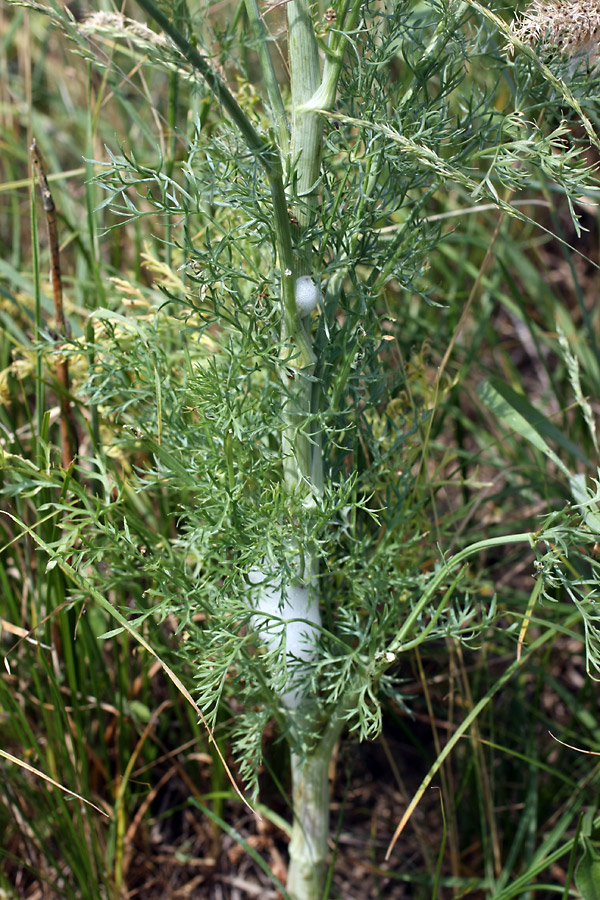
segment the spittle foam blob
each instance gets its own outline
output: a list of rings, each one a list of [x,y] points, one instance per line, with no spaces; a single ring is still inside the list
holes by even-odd
[[[302,316],[307,315],[313,311],[320,299],[321,295],[320,289],[315,283],[311,276],[305,275],[296,279],[295,284],[295,300],[298,313]]]
[[[321,622],[318,600],[309,588],[304,586],[288,586],[284,593],[277,579],[267,581],[269,575],[261,569],[253,569],[249,574],[249,580],[254,585],[263,585],[253,598],[252,606],[257,611],[253,618],[259,634],[270,652],[280,647],[285,651],[286,665],[286,675],[284,687],[280,694],[282,702],[290,709],[296,709],[300,703],[304,692],[300,686],[302,665],[315,657]]]

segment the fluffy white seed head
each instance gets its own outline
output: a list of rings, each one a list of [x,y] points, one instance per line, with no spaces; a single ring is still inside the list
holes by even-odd
[[[307,315],[314,310],[321,297],[321,293],[319,288],[315,283],[311,276],[305,275],[296,279],[295,286],[295,298],[297,310],[301,316]]]

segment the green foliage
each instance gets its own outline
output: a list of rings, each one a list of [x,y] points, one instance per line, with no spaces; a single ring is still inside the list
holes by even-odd
[[[532,53],[504,57],[505,26],[475,4],[383,2],[362,8],[339,79],[336,104],[320,113],[324,130],[318,195],[297,196],[298,161],[278,148],[289,209],[282,219],[269,165],[281,136],[256,69],[254,32],[240,11],[223,29],[177,4],[167,11],[192,48],[200,46],[233,92],[223,116],[214,79],[176,44],[112,13],[79,25],[55,6],[46,10],[89,62],[101,65],[133,137],[108,140],[105,158],[87,141],[86,165],[98,172],[88,201],[89,235],[80,235],[73,334],[60,348],[21,297],[29,287],[12,267],[3,318],[6,342],[30,363],[22,382],[30,396],[36,370],[48,381],[57,352],[70,358],[75,404],[90,434],[85,453],[71,473],[60,469],[38,379],[36,421],[18,398],[19,374],[5,349],[7,405],[0,412],[5,434],[1,491],[11,506],[6,548],[34,531],[50,562],[36,570],[36,621],[58,608],[64,636],[74,636],[81,607],[91,610],[83,629],[88,655],[98,654],[98,638],[127,652],[130,629],[182,673],[211,728],[221,730],[224,707],[234,712],[228,729],[245,784],[257,794],[265,729],[272,719],[295,752],[313,755],[333,722],[361,741],[379,735],[384,709],[411,710],[416,702],[403,695],[405,658],[420,645],[485,647],[501,612],[485,566],[461,564],[514,541],[536,549],[534,600],[573,601],[584,625],[589,670],[600,671],[597,580],[598,493],[575,468],[598,464],[593,410],[587,398],[600,383],[592,324],[585,317],[576,342],[554,337],[557,317],[566,333],[569,318],[516,241],[529,241],[534,258],[554,224],[530,202],[539,195],[568,209],[575,238],[560,235],[555,245],[564,249],[583,233],[581,198],[597,196],[596,166],[589,163],[589,128],[597,119],[597,77],[581,72],[567,84],[568,68],[557,59],[548,70]],[[286,629],[274,644],[266,640],[257,615],[265,589],[253,577],[258,571],[282,598],[301,583],[317,595],[321,617],[314,654],[289,658]],[[572,809],[535,856],[525,837],[544,826],[526,809],[501,872],[490,864],[484,887],[497,900],[527,890],[558,849],[567,853]],[[520,323],[549,374],[541,399],[562,411],[576,398],[575,434],[539,411],[491,320],[494,304]],[[170,84],[186,114],[172,110],[169,141],[123,90],[119,72],[147,55],[156,97]],[[282,248],[289,237],[296,267],[306,262],[323,293],[311,318],[290,320]],[[109,878],[99,852],[83,867],[80,846],[66,830],[76,884],[106,881],[107,892],[120,880],[118,860]],[[481,310],[466,326],[451,373],[444,374],[464,304],[474,284],[482,287]],[[477,464],[503,477],[489,498],[500,510],[491,530],[478,515],[482,485]],[[33,746],[27,715],[11,702],[12,742]],[[523,498],[540,498],[554,510],[543,523],[522,512]],[[283,702],[292,669],[303,700],[297,713]],[[531,457],[512,433],[499,437],[483,406],[531,446]],[[126,696],[124,672],[119,694],[136,731],[144,725]],[[106,57],[91,37],[120,41]],[[320,18],[314,22],[322,49],[331,35]],[[50,673],[36,693],[59,695]],[[576,871],[581,893],[589,866],[585,856]],[[13,558],[0,573],[12,593]],[[98,702],[114,687],[108,682],[92,691]],[[480,714],[498,689],[485,685]],[[99,230],[110,252],[96,259]],[[110,605],[122,615],[117,628],[105,614]],[[302,340],[308,341],[315,359],[305,365]],[[42,846],[51,817],[34,838]],[[497,641],[514,641],[512,624]],[[84,756],[83,725],[75,732]],[[492,247],[499,265],[487,268]],[[68,818],[63,801],[55,821]],[[519,597],[528,621],[528,596]],[[491,346],[483,363],[477,348]],[[59,716],[47,728],[66,727]],[[85,691],[71,672],[73,690]],[[119,847],[114,829],[107,846]]]
[[[584,849],[575,869],[575,883],[578,890],[584,900],[596,900],[599,894],[600,864],[600,855],[591,835],[594,829],[594,808],[590,807],[583,818],[582,822],[581,835]]]

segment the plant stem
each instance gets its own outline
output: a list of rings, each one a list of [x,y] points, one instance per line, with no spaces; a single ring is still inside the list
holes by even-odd
[[[295,256],[296,276],[312,275],[312,248],[302,239],[317,215],[323,125],[320,115],[300,109],[315,93],[321,81],[318,47],[307,0],[291,0],[287,5],[288,25],[288,49],[291,75],[292,117],[291,164],[292,170],[293,210],[297,223],[298,244]],[[294,816],[291,841],[289,847],[290,861],[288,873],[287,890],[293,900],[321,900],[326,876],[329,829],[329,806],[328,775],[332,752],[343,723],[334,719],[316,748],[300,752],[297,746],[291,746],[292,805]],[[288,379],[289,397],[286,404],[287,426],[283,441],[285,483],[293,489],[303,481],[318,495],[323,490],[323,465],[320,435],[311,431],[310,420],[313,413],[313,382],[301,373],[294,379]],[[310,319],[299,318],[299,324],[311,346]],[[313,732],[318,723],[310,720],[311,698],[305,698],[309,731]],[[316,575],[316,561],[306,559],[304,575]],[[314,603],[318,603],[318,589],[314,586]],[[314,362],[308,374],[314,373]]]
[[[291,751],[292,794],[294,817],[291,840],[289,845],[290,863],[288,871],[287,890],[293,900],[321,900],[327,867],[329,828],[329,768],[334,747],[344,724],[341,720],[332,720],[324,737],[315,750],[304,755]]]
[[[291,0],[287,5],[288,27],[288,51],[291,75],[292,115],[291,165],[295,199],[294,208],[300,247],[302,235],[314,217],[318,201],[317,190],[321,158],[322,122],[319,115],[300,111],[302,104],[311,97],[320,82],[320,68],[318,48],[309,7],[307,0]],[[287,379],[288,396],[286,415],[289,426],[283,440],[284,469],[286,481],[292,489],[303,481],[311,483],[315,476],[317,492],[322,489],[322,466],[319,444],[307,431],[308,420],[312,411],[312,381],[302,376]],[[286,320],[284,339],[291,336],[298,347],[307,346],[310,350],[310,365],[305,367],[304,374],[313,375],[316,360],[313,349],[309,323],[297,314],[294,297],[294,312],[296,321]],[[296,277],[311,273],[311,248],[306,251],[296,249],[293,268]]]
[[[302,111],[302,106],[311,98],[318,88],[321,80],[318,48],[309,7],[307,0],[292,0],[287,4],[288,26],[288,47],[291,75],[292,105],[292,161],[296,197],[300,199],[294,210],[300,231],[309,225],[315,213],[318,199],[317,189],[320,171],[323,123],[319,115],[311,111]],[[299,275],[310,273],[310,260],[308,256],[299,267]]]
[[[90,252],[89,256],[93,279],[94,290],[90,291],[89,304],[94,309],[106,305],[106,294],[102,278],[100,261],[101,257],[97,233],[97,204],[94,183],[94,167],[91,161],[94,157],[94,139],[103,91],[108,74],[107,68],[96,103],[92,87],[94,83],[91,72],[91,64],[88,64],[88,108],[86,124],[86,143],[85,166],[86,172],[85,191],[88,237]],[[92,402],[89,406],[90,432],[96,461],[99,460],[102,446],[100,432],[100,422],[97,404]],[[88,318],[86,329],[87,354],[90,371],[93,371],[95,363],[95,334],[92,320]],[[101,489],[102,469],[101,465],[95,465],[99,479],[92,482],[92,490],[98,494]]]
[[[336,11],[336,27],[330,32],[322,79],[313,93],[305,99],[302,105],[302,112],[307,113],[311,110],[331,110],[335,101],[338,81],[349,39],[350,33],[355,29],[359,19],[362,4],[362,0],[354,0],[350,3],[346,0],[339,0]]]
[[[244,0],[248,17],[256,42],[256,47],[267,92],[282,159],[287,158],[289,151],[289,125],[284,104],[279,87],[268,45],[268,35],[258,8],[257,0]]]
[[[43,455],[38,453],[40,448],[39,441],[43,431],[45,388],[43,374],[43,355],[41,347],[42,315],[41,293],[39,259],[39,242],[35,188],[35,184],[32,183],[30,194],[30,211],[34,292],[34,332],[36,345],[35,354],[36,363],[35,367],[36,377],[36,429],[34,433],[34,451],[38,459],[38,464],[41,468],[43,464]]]
[[[46,219],[50,257],[50,267],[56,325],[57,330],[64,341],[67,337],[68,328],[64,310],[56,209],[53,197],[51,193],[36,142],[34,138],[30,148],[30,152],[33,168],[39,183]],[[67,357],[59,357],[56,366],[57,381],[59,386],[59,401],[61,413],[60,419],[61,457],[63,468],[67,471],[78,454],[78,439],[76,427],[71,409],[69,363]]]
[[[296,276],[313,275],[312,246],[304,238],[318,213],[318,189],[320,174],[323,128],[321,116],[302,107],[316,93],[321,81],[319,55],[308,0],[292,0],[287,4],[288,26],[288,49],[291,75],[292,117],[291,163],[292,169],[293,210],[297,223]],[[293,900],[318,900],[322,897],[327,867],[329,827],[329,804],[328,775],[332,752],[343,725],[343,720],[334,717],[316,748],[302,752],[293,744],[291,748],[292,803],[294,818],[289,853],[290,857],[287,890]],[[283,441],[285,479],[288,485],[294,487],[304,480],[317,495],[323,491],[323,465],[320,434],[309,424],[318,404],[319,392],[312,381],[301,374],[293,381],[289,381],[290,396],[286,405],[287,428]],[[320,724],[312,719],[310,698],[305,698],[304,715],[311,733]],[[311,344],[310,317],[299,322]],[[304,562],[308,574],[315,575],[317,566],[315,559]],[[315,584],[313,602],[319,603]]]
[[[217,100],[221,103],[233,123],[238,129],[252,154],[262,166],[268,180],[273,206],[273,221],[281,274],[281,287],[285,338],[295,343],[296,351],[287,363],[298,368],[311,368],[315,361],[310,339],[296,309],[294,291],[296,268],[292,244],[280,156],[276,147],[258,133],[227,86],[206,60],[175,25],[156,5],[152,0],[138,0],[139,5],[145,10],[172,40],[190,64],[199,71]]]

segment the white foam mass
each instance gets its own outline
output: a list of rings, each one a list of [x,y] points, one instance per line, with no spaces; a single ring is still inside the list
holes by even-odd
[[[305,316],[314,310],[321,297],[321,293],[319,288],[311,277],[307,275],[296,278],[295,285],[295,298],[297,310],[301,316]]]
[[[291,709],[296,709],[302,699],[303,691],[297,684],[300,680],[299,673],[302,663],[311,660],[315,656],[321,622],[318,600],[307,586],[288,586],[283,594],[280,584],[275,580],[264,586],[255,596],[253,603],[256,613],[253,617],[260,636],[270,652],[281,646],[285,648],[287,676],[285,686],[280,696],[283,702]],[[254,569],[248,574],[252,584],[259,585],[266,581],[268,576],[263,570]]]

